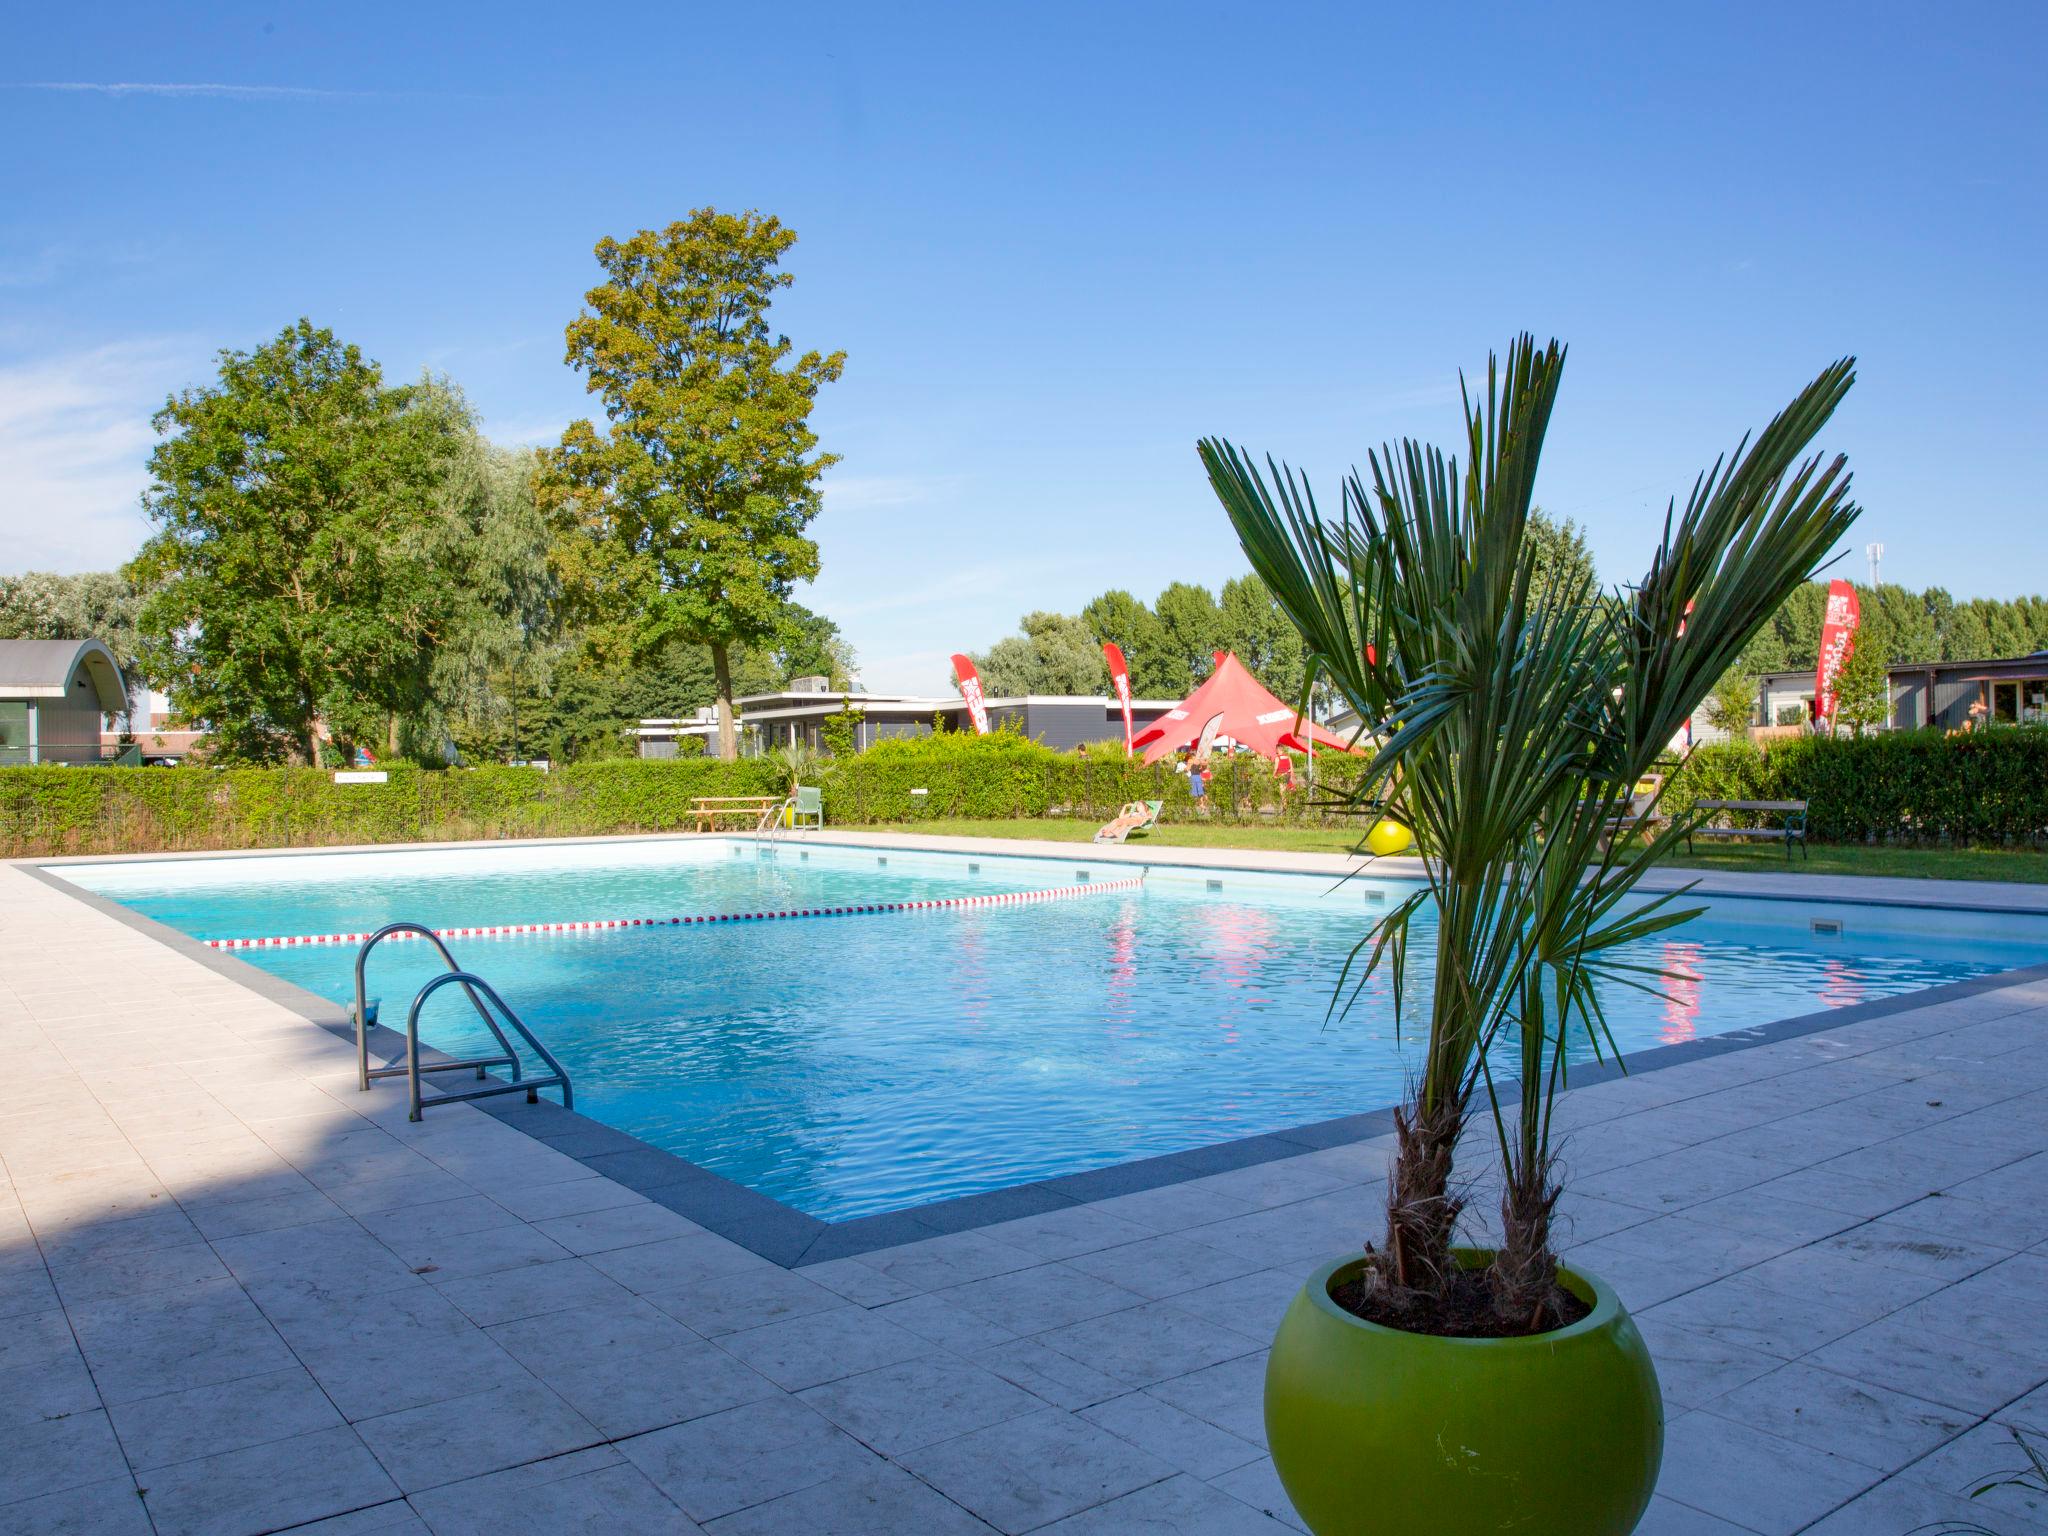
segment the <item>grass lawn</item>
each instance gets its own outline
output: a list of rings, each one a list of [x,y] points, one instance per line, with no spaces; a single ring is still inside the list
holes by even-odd
[[[1805,858],[1795,851],[1789,865],[1781,846],[1760,844],[1701,846],[1693,856],[1672,859],[1673,866],[1721,870],[1981,880],[2048,884],[2048,851],[1987,848],[1913,848],[1815,844]],[[1196,822],[1167,823],[1127,846],[1246,848],[1290,852],[1349,853],[1359,839],[1351,829],[1320,829]],[[858,825],[834,824],[834,830],[909,832],[934,835],[1088,842],[1097,823],[1077,819],[935,820],[910,823]]]

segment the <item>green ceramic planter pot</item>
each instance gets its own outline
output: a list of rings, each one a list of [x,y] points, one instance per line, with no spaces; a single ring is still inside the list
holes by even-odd
[[[1265,1421],[1275,1467],[1294,1506],[1315,1536],[1442,1536],[1448,1532],[1511,1536],[1629,1536],[1654,1492],[1663,1444],[1663,1403],[1653,1364],[1634,1324],[1611,1290],[1591,1274],[1565,1269],[1559,1279],[1593,1308],[1580,1322],[1542,1336],[1498,1340],[1448,1339],[1387,1329],[1349,1314],[1331,1299],[1330,1290],[1355,1278],[1364,1259],[1350,1256],[1319,1267],[1293,1302],[1273,1343],[1265,1384]],[[1489,1255],[1461,1250],[1466,1264],[1484,1263]]]

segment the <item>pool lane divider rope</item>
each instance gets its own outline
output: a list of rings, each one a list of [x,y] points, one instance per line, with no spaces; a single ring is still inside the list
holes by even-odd
[[[1010,893],[752,912],[462,926],[437,929],[435,935],[441,939],[491,937],[641,928],[756,922],[929,911],[992,908],[1070,900],[1089,895],[1134,890],[1143,886],[1143,874],[1135,877]],[[369,932],[209,939],[203,942],[219,951],[326,945],[359,944],[371,937]],[[414,940],[417,934],[402,932],[387,936],[392,941]]]

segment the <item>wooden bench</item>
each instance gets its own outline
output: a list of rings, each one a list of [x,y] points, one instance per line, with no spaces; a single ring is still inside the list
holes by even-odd
[[[693,800],[693,813],[696,819],[698,833],[716,831],[721,817],[761,831],[784,801],[784,796],[727,796],[723,797],[698,797]]]
[[[1806,820],[1808,803],[1802,800],[1763,801],[1735,800],[1701,800],[1694,803],[1694,810],[1715,815],[1730,813],[1776,814],[1780,819],[1776,826],[1699,825],[1688,829],[1686,838],[1689,854],[1694,838],[1761,838],[1783,841],[1788,861],[1795,842],[1806,858]]]
[[[1618,838],[1626,838],[1648,827],[1652,828],[1664,818],[1656,809],[1658,797],[1666,776],[1652,771],[1644,775],[1637,783],[1624,809],[1602,824],[1601,843],[1603,851]]]

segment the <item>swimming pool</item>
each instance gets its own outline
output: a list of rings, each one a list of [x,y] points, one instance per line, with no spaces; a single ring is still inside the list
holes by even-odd
[[[1411,889],[1405,883],[1156,865],[1139,888],[1113,888],[1138,870],[1085,858],[990,857],[730,838],[50,865],[49,872],[202,940],[346,934],[405,918],[444,928],[960,903],[821,919],[602,928],[451,940],[458,961],[488,978],[571,1070],[579,1111],[821,1219],[838,1221],[1351,1114],[1398,1101],[1415,1037],[1397,1038],[1386,984],[1376,978],[1347,1017],[1326,1016],[1343,960],[1374,917]],[[1621,987],[1605,998],[1623,1050],[1689,1039],[2048,961],[2048,919],[1913,908],[1717,898],[1702,919],[1642,949],[1681,976],[1662,998]],[[336,944],[242,951],[248,962],[337,1003],[352,997],[353,945]],[[424,944],[391,944],[372,958],[369,989],[391,1025],[440,964]],[[473,1049],[465,1003],[445,988],[423,1014],[423,1036],[450,1050]],[[1057,902],[965,902],[1092,886]],[[1427,997],[1426,968],[1410,980]]]

